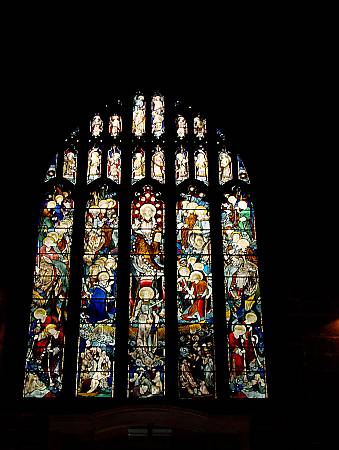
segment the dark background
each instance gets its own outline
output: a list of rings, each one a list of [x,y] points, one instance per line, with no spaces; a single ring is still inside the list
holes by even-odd
[[[38,192],[52,155],[59,150],[66,133],[76,126],[81,115],[98,108],[120,93],[132,95],[136,89],[149,90],[158,89],[170,97],[178,96],[220,124],[230,144],[230,149],[242,155],[253,183],[257,197],[258,245],[261,249],[263,272],[262,283],[268,354],[270,408],[261,418],[254,416],[255,429],[272,437],[276,429],[284,434],[283,442],[308,443],[315,448],[333,438],[335,416],[328,409],[338,401],[339,327],[337,212],[338,208],[337,163],[337,139],[333,140],[334,120],[331,111],[333,104],[333,58],[326,37],[317,27],[300,19],[295,22],[268,22],[264,28],[258,22],[247,29],[241,27],[226,35],[226,23],[217,36],[198,30],[183,37],[175,34],[176,23],[172,23],[166,43],[158,39],[159,28],[147,40],[137,27],[134,41],[129,44],[122,33],[122,42],[108,45],[108,38],[98,31],[84,35],[72,34],[69,28],[46,40],[46,30],[22,36],[19,45],[12,44],[6,48],[3,90],[3,144],[1,154],[1,265],[2,315],[5,319],[5,344],[14,350],[25,332],[18,326],[24,322],[18,311],[29,299],[21,298],[23,292],[30,291],[31,266],[35,225],[39,207]],[[18,367],[13,354],[13,370]]]

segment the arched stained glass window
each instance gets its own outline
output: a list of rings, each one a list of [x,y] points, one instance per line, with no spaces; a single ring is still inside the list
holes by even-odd
[[[267,381],[261,296],[260,291],[254,208],[255,193],[243,160],[232,148],[210,117],[194,113],[163,95],[139,92],[91,112],[68,137],[53,159],[43,180],[44,191],[38,229],[25,368],[24,397],[46,398],[59,396],[89,398],[105,398],[109,401],[148,399],[155,401],[194,399],[267,398]]]

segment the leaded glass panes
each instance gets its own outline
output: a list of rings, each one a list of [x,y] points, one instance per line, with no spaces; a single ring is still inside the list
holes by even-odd
[[[103,130],[103,121],[100,115],[101,114],[95,114],[92,119],[90,123],[90,132],[93,137],[99,137],[101,134]]]
[[[187,179],[188,179],[189,175],[189,170],[188,153],[183,146],[180,146],[176,153],[175,166],[176,180],[176,184],[178,184]]]
[[[141,147],[137,147],[134,152],[132,158],[132,184],[133,184],[142,179],[145,177],[145,152]]]
[[[196,151],[194,156],[195,168],[195,179],[204,182],[206,185],[208,182],[208,166],[207,153],[203,146],[199,146],[198,150]]]
[[[226,303],[226,318],[228,329],[228,348],[229,386],[233,397],[239,397],[262,398],[266,397],[266,376],[264,352],[263,330],[261,312],[261,300],[259,284],[256,237],[253,205],[248,196],[238,188],[234,193],[226,194],[221,210],[224,260],[224,276]]]
[[[152,155],[151,174],[152,177],[161,183],[165,183],[165,156],[161,146],[157,145],[154,150]]]
[[[197,194],[195,189],[191,187],[188,194],[182,194],[177,204],[177,303],[179,346],[179,393],[181,398],[215,397],[214,329],[212,293],[212,284],[209,205],[203,193]]]
[[[23,396],[40,398],[45,397],[56,397],[60,395],[62,389],[63,379],[64,328],[67,317],[67,309],[69,293],[70,261],[70,256],[72,240],[73,216],[74,207],[71,192],[64,190],[63,185],[56,185],[47,194],[43,202],[38,230],[38,234],[35,265],[29,329],[28,348],[26,356],[25,379]]]
[[[113,137],[118,137],[122,131],[122,120],[121,116],[117,114],[114,114],[109,117],[109,134]]]
[[[113,397],[115,348],[116,312],[118,249],[118,225],[119,209],[115,194],[110,191],[107,185],[102,185],[100,189],[91,193],[90,198],[87,203],[85,219],[85,232],[83,265],[82,294],[80,320],[80,334],[79,339],[78,362],[77,396]]]
[[[183,115],[178,114],[176,118],[176,124],[177,132],[177,136],[182,139],[183,138],[187,135],[188,131],[187,122]]]
[[[220,184],[224,184],[229,181],[233,179],[232,166],[232,159],[230,153],[224,149],[223,150],[219,152],[219,180]]]
[[[107,159],[107,177],[112,180],[119,184],[121,179],[121,152],[120,148],[116,145],[114,145],[108,150]]]
[[[132,132],[135,136],[140,137],[145,133],[146,119],[146,106],[145,99],[144,95],[140,94],[138,94],[134,97],[133,110],[133,115]]]
[[[196,137],[201,138],[205,137],[205,136],[207,132],[207,123],[205,118],[203,118],[199,115],[195,117],[194,118],[194,133]]]
[[[89,150],[88,157],[87,179],[87,183],[89,183],[93,181],[101,176],[101,159],[102,153],[100,148],[95,146]]]
[[[58,154],[55,154],[53,157],[47,172],[44,181],[46,182],[56,177],[56,170],[57,166]]]
[[[131,264],[129,310],[129,344],[128,391],[128,396],[136,398],[161,397],[165,394],[165,297],[164,270],[164,231],[165,207],[159,193],[155,193],[150,186],[145,186],[142,191],[135,194],[131,209]]]
[[[243,162],[243,161],[239,155],[237,155],[238,167],[238,178],[243,181],[244,181],[249,184],[250,182],[250,180],[247,171]]]
[[[66,389],[81,397],[115,397],[114,391],[131,398],[165,398],[165,337],[170,348],[166,382],[173,383],[175,370],[178,374],[177,398],[216,398],[215,360],[220,361],[220,393],[239,398],[267,398],[263,334],[253,205],[248,192],[250,181],[243,160],[226,149],[226,137],[217,129],[214,142],[207,134],[206,119],[200,114],[189,114],[178,100],[172,107],[158,92],[149,98],[139,92],[125,105],[130,109],[125,116],[122,100],[106,106],[105,113],[89,115],[85,123],[90,123],[90,130],[80,134],[76,128],[66,140],[57,167],[57,154],[52,161],[44,181],[53,189],[46,195],[40,219],[29,330],[29,344],[26,359],[24,397],[54,397],[60,395],[63,383],[64,332],[68,306],[80,311],[79,324],[77,371]],[[73,244],[75,283],[70,280],[71,237],[73,224],[73,193],[83,211],[76,215],[79,237],[84,225],[84,243],[78,237]],[[165,198],[169,204],[176,197],[176,236],[170,230],[165,239]],[[221,204],[222,245],[218,246],[218,238],[213,231],[215,223],[210,222],[210,206],[213,213],[219,210]],[[213,299],[225,300],[226,316],[214,323]],[[119,201],[122,208],[120,239],[122,247],[119,276],[123,288],[117,287]],[[213,264],[223,261],[223,276],[214,276],[212,294],[211,245],[213,249]],[[122,365],[116,375],[116,329],[118,337],[117,344],[129,351],[118,363]],[[167,295],[176,286],[176,302],[172,294],[165,308],[165,275]],[[122,127],[122,116],[132,119],[132,127]],[[165,331],[165,310],[167,318],[178,315]],[[172,113],[168,122],[171,133],[164,133],[168,110]],[[115,322],[118,305],[124,305],[120,312],[122,323]],[[75,365],[66,357],[65,373]],[[177,266],[172,265],[176,237]],[[150,108],[146,132],[146,97]],[[170,255],[165,271],[165,245]],[[67,342],[74,346],[73,327]],[[166,390],[173,393],[175,386],[166,384]],[[174,217],[173,210],[168,216],[169,225]],[[211,154],[213,164],[208,167],[208,158]],[[223,341],[223,325],[228,339]],[[70,285],[73,298],[68,302]],[[60,176],[63,180],[64,186],[57,184]],[[130,228],[125,226],[130,216]],[[209,184],[210,177],[217,182]]]
[[[157,94],[152,97],[152,131],[153,135],[157,137],[161,136],[164,132],[164,115],[165,111],[164,104],[164,97],[161,95]]]

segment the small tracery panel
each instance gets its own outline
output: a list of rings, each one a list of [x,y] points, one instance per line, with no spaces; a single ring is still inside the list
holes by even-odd
[[[90,123],[90,133],[92,137],[96,138],[100,136],[102,136],[101,135],[103,131],[103,121],[100,115],[98,113],[94,115]]]
[[[225,149],[223,149],[223,150],[219,152],[219,181],[221,185],[222,185],[233,179],[232,166],[232,159],[230,153]]]
[[[101,166],[102,152],[100,148],[96,146],[94,146],[89,150],[88,154],[88,158],[87,179],[87,183],[91,183],[93,181],[97,179],[101,176]]]
[[[134,98],[133,109],[133,113],[132,132],[136,137],[140,137],[145,133],[146,121],[146,106],[145,99],[144,95],[140,94],[137,94]]]
[[[44,181],[46,182],[56,177],[57,164],[58,160],[58,154],[55,154],[52,159],[46,174],[45,179]]]
[[[142,179],[145,177],[145,172],[146,168],[145,161],[145,152],[142,147],[138,147],[134,150],[132,158],[132,184],[133,184]]]
[[[154,136],[159,137],[164,133],[165,129],[165,117],[164,115],[165,113],[164,98],[161,94],[157,94],[152,97],[152,132]]]
[[[176,153],[175,166],[176,184],[178,184],[185,180],[189,178],[189,164],[188,153],[183,146],[180,146]]]
[[[119,209],[115,194],[110,191],[107,185],[102,185],[100,189],[91,193],[87,206],[85,218],[85,234],[83,264],[82,293],[78,358],[77,396],[105,397],[113,397],[115,349],[117,276],[118,254],[118,225]]]
[[[70,254],[71,250],[74,206],[70,190],[66,191],[62,185],[56,185],[47,193],[43,203],[39,223],[30,318],[28,344],[28,348],[26,356],[25,379],[23,396],[39,398],[56,397],[60,396],[63,382],[64,328],[67,317],[67,309],[69,294],[70,266]]]
[[[177,304],[179,343],[179,397],[184,398],[215,397],[214,327],[212,293],[212,284],[209,205],[203,193],[197,193],[196,188],[190,187],[188,194],[181,194],[180,199],[177,204]]]
[[[250,182],[249,176],[243,161],[241,157],[238,155],[237,154],[238,168],[238,176],[239,180],[241,180],[249,184]]]
[[[187,122],[185,118],[185,117],[180,114],[178,114],[176,118],[176,122],[177,136],[181,139],[183,139],[188,133],[188,129]]]
[[[151,170],[151,174],[152,178],[160,182],[161,183],[165,183],[165,154],[160,145],[157,145],[153,151],[152,158]]]
[[[107,177],[118,184],[120,183],[121,179],[121,152],[120,148],[116,145],[113,145],[108,151],[107,156]]]
[[[224,276],[226,303],[226,318],[228,330],[228,350],[229,386],[233,397],[265,398],[267,394],[266,387],[266,376],[261,305],[258,270],[256,235],[253,205],[248,195],[237,188],[233,194],[225,194],[225,199],[221,206],[221,213],[223,240],[224,264]]]
[[[165,393],[165,294],[164,271],[164,231],[165,207],[159,193],[154,193],[150,186],[144,186],[141,192],[136,192],[131,209],[132,226],[131,235],[131,253],[130,258],[131,262],[129,312],[129,339],[128,396],[134,398],[163,397]]]
[[[115,138],[119,136],[122,131],[122,119],[120,115],[116,114],[112,114],[109,118],[109,131],[108,129],[110,136],[111,136]]]
[[[203,118],[199,115],[195,117],[194,118],[194,134],[197,138],[201,138],[200,139],[205,137],[207,132],[207,122],[205,118]]]
[[[195,179],[203,182],[208,185],[208,164],[207,153],[203,146],[199,146],[198,150],[196,151],[194,156],[195,168]]]

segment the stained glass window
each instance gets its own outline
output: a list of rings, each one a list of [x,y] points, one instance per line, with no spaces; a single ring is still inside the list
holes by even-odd
[[[129,311],[129,378],[128,393],[129,397],[162,397],[165,393],[165,294],[164,271],[164,235],[165,207],[159,193],[155,193],[150,186],[145,186],[142,191],[135,194],[131,209],[132,226],[131,235],[131,265]]]
[[[83,265],[82,294],[80,320],[80,329],[78,359],[78,376],[77,395],[82,396],[113,397],[115,346],[116,315],[117,277],[118,255],[118,221],[119,213],[116,195],[110,191],[107,185],[102,185],[100,189],[91,193],[90,198],[87,204],[85,219],[85,232]]]
[[[27,348],[23,396],[36,398],[66,396],[126,399],[208,399],[223,398],[267,398],[267,383],[263,325],[253,200],[255,195],[243,159],[233,152],[221,130],[214,130],[210,118],[208,136],[205,116],[189,113],[178,100],[173,104],[158,93],[151,96],[138,93],[124,102],[119,101],[87,116],[84,134],[77,128],[65,140],[64,146],[52,160],[42,184],[46,192],[39,220]],[[132,127],[122,126],[122,117],[132,118]],[[149,105],[149,122],[146,129],[146,104]],[[72,243],[74,213],[75,231]],[[74,211],[74,198],[78,209]]]
[[[164,114],[165,110],[164,105],[164,97],[161,95],[157,94],[152,97],[152,133],[157,137],[161,136],[164,132]]]
[[[146,108],[145,99],[144,95],[140,94],[139,94],[134,97],[133,114],[133,118],[132,131],[135,136],[140,137],[145,133],[146,119]]]
[[[52,159],[52,160],[49,167],[45,177],[45,182],[46,182],[56,177],[56,172],[58,155],[57,153]]]
[[[223,150],[219,152],[219,180],[220,184],[224,184],[229,181],[233,179],[232,166],[232,159],[230,153],[225,149],[223,149]]]
[[[116,145],[114,145],[108,150],[107,159],[107,177],[117,183],[120,183],[121,177],[121,152],[120,148]]]
[[[229,386],[234,397],[253,397],[262,398],[266,397],[266,378],[263,333],[261,310],[261,299],[259,287],[258,265],[254,211],[249,195],[237,188],[234,192],[225,194],[221,215],[223,239],[225,292],[226,300],[226,317],[228,329],[228,346]]]
[[[188,179],[189,175],[188,153],[182,145],[177,151],[176,154],[175,166],[176,178],[176,183],[178,184],[183,181],[187,179]]]
[[[103,130],[103,121],[99,114],[95,114],[92,119],[90,123],[90,132],[93,137],[96,137],[100,136]]]
[[[164,152],[161,147],[160,145],[157,145],[152,155],[151,176],[155,179],[162,183],[166,182],[165,181],[165,157]]]
[[[195,158],[194,156],[195,164],[195,176],[196,180],[203,181],[206,185],[208,182],[208,166],[207,153],[203,146],[199,146],[199,148],[195,153]]]
[[[114,114],[109,117],[109,134],[114,137],[118,137],[119,135],[122,131],[122,120],[121,116],[117,114]]]
[[[89,183],[100,177],[101,173],[101,157],[102,153],[100,148],[95,146],[90,149],[88,155],[88,163],[87,178],[87,182]]]
[[[38,233],[29,329],[28,347],[25,372],[24,397],[55,397],[61,394],[63,382],[64,328],[67,317],[67,310],[69,294],[70,259],[72,239],[73,215],[74,207],[71,192],[64,189],[63,185],[54,185],[46,195],[42,205]]]
[[[181,398],[214,397],[215,393],[214,331],[212,290],[211,249],[209,206],[204,193],[197,193],[194,188],[190,186],[188,194],[182,194],[177,204],[177,303],[179,335],[179,389]]]
[[[145,151],[140,147],[139,147],[134,151],[132,161],[132,182],[133,184],[138,181],[144,178],[145,176]]]

